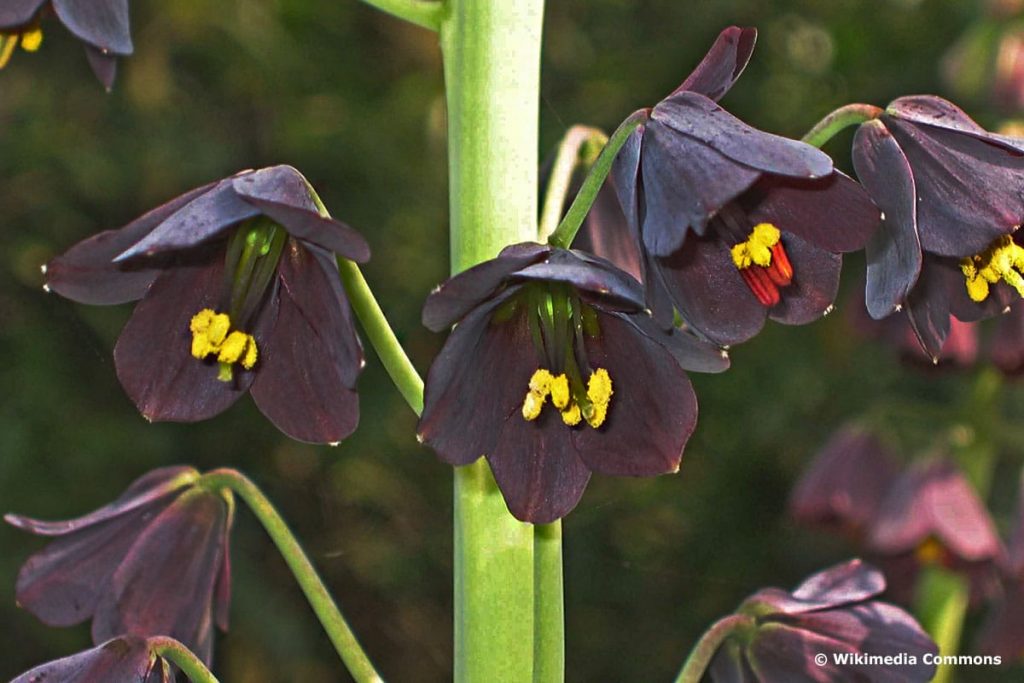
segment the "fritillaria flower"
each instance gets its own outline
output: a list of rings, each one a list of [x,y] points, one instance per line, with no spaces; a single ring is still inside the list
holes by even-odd
[[[737,613],[751,617],[748,624],[732,633],[717,651],[711,664],[710,677],[716,683],[812,683],[824,681],[930,681],[935,671],[935,665],[924,661],[926,654],[937,655],[938,648],[909,613],[895,606],[875,599],[886,589],[882,573],[856,559],[811,576],[790,593],[778,588],[762,589],[743,602]]]
[[[144,637],[164,635],[181,641],[208,664],[212,657],[213,622],[226,631],[230,596],[229,537],[233,514],[233,501],[224,495],[194,485],[200,473],[189,467],[169,467],[152,471],[135,481],[116,501],[87,515],[69,521],[47,522],[9,514],[4,520],[22,530],[56,539],[25,562],[17,578],[16,595],[19,605],[50,626],[70,626],[91,619],[93,640],[97,644],[124,633]]]
[[[789,503],[790,514],[801,523],[839,530],[859,538],[870,525],[884,496],[896,477],[898,466],[893,455],[873,434],[853,425],[839,429],[814,458],[794,487]]]
[[[30,53],[38,50],[43,40],[42,19],[48,14],[54,14],[68,30],[84,43],[88,60],[96,76],[108,90],[112,87],[116,74],[116,57],[130,55],[133,51],[129,25],[128,0],[90,0],[86,2],[79,0],[5,0],[0,5],[0,69],[5,66],[18,46]]]
[[[953,104],[935,96],[913,96],[896,99],[875,119],[860,126],[854,140],[853,159],[857,174],[885,215],[881,228],[868,245],[866,303],[870,315],[878,320],[904,307],[922,347],[935,359],[949,330],[950,314],[963,321],[974,321],[1003,312],[1014,299],[1024,296],[1024,251],[1014,234],[1024,218],[1024,141],[987,132]]]
[[[156,654],[146,640],[135,636],[125,636],[112,639],[92,649],[35,667],[14,679],[11,683],[174,683],[175,677],[168,663]]]
[[[696,424],[697,401],[684,369],[714,372],[724,370],[729,364],[721,350],[682,332],[665,332],[653,323],[644,307],[641,284],[608,262],[579,252],[526,243],[508,247],[497,256],[450,279],[431,294],[423,309],[423,322],[430,330],[441,331],[458,322],[430,370],[425,386],[425,406],[417,435],[451,465],[467,465],[485,455],[512,514],[527,522],[545,523],[564,516],[576,505],[593,471],[618,476],[649,476],[677,471],[684,447]]]
[[[702,62],[677,90],[655,106],[619,152],[612,174],[622,207],[642,245],[648,299],[658,321],[667,327],[673,320],[673,306],[690,326],[712,341],[725,345],[741,342],[757,334],[768,317],[787,324],[803,324],[819,318],[831,308],[838,286],[842,252],[861,248],[879,222],[879,212],[862,189],[849,178],[833,170],[831,158],[812,146],[752,129],[716,104],[735,82],[751,55],[756,31],[732,27],[723,31]]]
[[[306,180],[290,166],[277,166],[255,171],[247,171],[184,194],[118,230],[102,233],[77,244],[46,267],[47,287],[77,302],[105,305],[140,300],[118,340],[114,353],[117,377],[142,414],[149,420],[194,422],[216,416],[249,391],[261,412],[286,434],[298,440],[319,443],[336,443],[356,429],[359,411],[355,383],[364,361],[334,255],[364,262],[370,256],[366,241],[348,226],[320,215]]]

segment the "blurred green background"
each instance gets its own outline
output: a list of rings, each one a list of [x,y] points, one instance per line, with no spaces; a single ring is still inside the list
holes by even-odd
[[[418,325],[421,299],[447,272],[443,86],[436,37],[349,0],[180,0],[170,3],[135,0],[131,6],[136,55],[123,61],[114,93],[106,95],[92,77],[79,44],[53,20],[39,54],[17,53],[0,80],[0,507],[44,518],[73,517],[109,501],[146,470],[171,463],[241,467],[280,506],[388,681],[443,681],[451,675],[451,472],[413,439],[415,421],[370,352],[360,386],[363,415],[359,431],[338,448],[312,447],[288,441],[264,421],[247,398],[212,423],[147,425],[124,396],[114,375],[110,349],[131,309],[82,307],[42,292],[38,265],[84,236],[120,225],[184,190],[245,168],[290,162],[306,174],[335,215],[363,231],[375,252],[364,272],[421,372],[443,341]],[[856,552],[840,541],[797,528],[784,516],[788,491],[804,463],[842,421],[885,401],[940,405],[964,393],[967,377],[916,373],[882,347],[859,341],[839,313],[805,329],[771,325],[757,340],[733,351],[734,369],[722,376],[695,376],[702,416],[679,475],[636,481],[595,477],[577,510],[565,522],[568,681],[668,681],[703,628],[760,586],[794,586],[802,577]],[[903,93],[949,93],[940,79],[940,60],[983,7],[963,0],[723,0],[699,3],[670,0],[551,0],[547,9],[541,118],[543,158],[573,122],[612,128],[633,109],[652,104],[676,86],[727,24],[755,25],[761,32],[753,63],[724,103],[733,113],[764,129],[797,137],[832,108],[855,100],[882,104]],[[232,546],[235,584],[231,631],[217,640],[215,672],[226,682],[344,680],[345,675],[287,570],[251,516],[241,510]],[[0,525],[0,680],[88,645],[88,627],[51,630],[14,606],[14,581],[19,566],[42,542]],[[1014,458],[992,494],[1002,529],[1013,500]],[[962,680],[1020,680],[1020,669],[963,671]],[[999,121],[981,96],[961,103],[988,126]],[[859,285],[864,263],[853,257],[844,278],[848,289]],[[848,132],[829,148],[848,171]],[[956,425],[924,423],[921,438]],[[1022,414],[1018,392],[1009,393],[1008,410]]]

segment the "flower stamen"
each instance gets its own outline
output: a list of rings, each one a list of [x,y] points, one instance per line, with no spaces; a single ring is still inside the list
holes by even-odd
[[[211,355],[216,355],[219,365],[218,380],[230,382],[233,377],[232,366],[237,363],[247,370],[252,370],[258,359],[258,351],[255,339],[252,335],[238,330],[231,330],[231,320],[228,314],[218,313],[208,308],[199,311],[190,321],[190,330],[192,334],[191,355],[200,361]]]
[[[968,295],[972,301],[980,303],[987,299],[992,285],[1002,281],[1014,288],[1020,296],[1024,299],[1024,248],[1016,244],[1009,235],[1003,235],[995,240],[985,251],[961,260],[960,265],[964,277]]]
[[[791,284],[794,270],[781,241],[781,231],[775,226],[769,223],[759,223],[753,227],[746,241],[740,242],[731,248],[731,255],[733,262],[751,291],[762,305],[771,307],[779,303],[781,296],[778,290]]]
[[[522,405],[521,412],[524,419],[532,422],[539,417],[549,396],[554,407],[560,412],[563,423],[570,427],[576,427],[584,418],[592,428],[598,428],[605,422],[613,392],[611,378],[607,370],[600,368],[590,375],[585,395],[581,389],[575,392],[566,374],[553,375],[549,370],[542,368],[535,371],[529,382],[529,388]]]
[[[19,44],[24,51],[32,53],[35,52],[41,47],[43,40],[43,31],[37,26],[21,32],[9,33],[0,33],[0,69],[4,68],[10,60],[16,48]]]

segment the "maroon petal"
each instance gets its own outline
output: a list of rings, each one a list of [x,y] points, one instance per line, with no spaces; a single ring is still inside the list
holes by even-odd
[[[957,106],[947,100],[931,95],[914,95],[899,98],[890,103],[886,109],[888,114],[911,121],[969,135],[976,138],[1002,147],[1011,151],[1024,152],[1024,141],[1018,138],[990,133],[979,125]]]
[[[756,28],[743,28],[732,26],[723,30],[701,62],[673,94],[683,91],[691,91],[696,92],[716,101],[727,93],[746,67],[754,48],[757,36]]]
[[[427,296],[422,313],[422,324],[432,331],[439,332],[448,328],[496,292],[510,274],[542,259],[553,250],[549,246],[531,243],[523,243],[506,247],[497,257],[474,266],[450,278]]]
[[[17,28],[29,23],[36,15],[47,0],[5,0],[0,6],[0,28]]]
[[[933,265],[929,259],[922,269],[918,282],[907,297],[905,304],[907,317],[916,336],[922,347],[935,363],[941,356],[941,351],[950,328],[950,307],[948,294],[949,288],[941,270]]]
[[[883,212],[881,225],[866,245],[867,268],[866,305],[871,317],[878,319],[884,318],[902,305],[918,278],[922,263],[921,245],[918,236],[916,190],[913,173],[908,161],[896,141],[880,121],[871,121],[859,127],[854,140],[852,158],[858,177]]]
[[[90,67],[94,74],[104,87],[108,93],[112,90],[117,74],[117,57],[110,54],[105,53],[89,44],[85,44],[85,51]]]
[[[511,514],[519,520],[536,524],[546,524],[565,516],[576,506],[590,478],[590,472],[577,453],[570,436],[571,428],[565,426],[555,410],[544,410],[536,420],[529,422],[522,418],[516,404],[515,412],[502,423],[496,423],[491,427],[500,430],[494,450],[486,454],[496,481]],[[525,389],[530,377],[526,375],[522,384]]]
[[[747,125],[701,94],[683,91],[670,96],[658,104],[651,113],[653,121],[661,122],[682,134],[703,142],[734,161],[764,172],[780,175],[804,178],[824,177],[833,171],[832,159],[820,150],[805,143],[763,132]]]
[[[747,599],[740,611],[756,607],[762,613],[765,606],[776,612],[788,615],[798,615],[818,610],[835,608],[869,599],[882,593],[886,585],[884,577],[880,571],[857,558],[814,574],[806,580],[791,593],[775,588],[762,589]]]
[[[212,628],[211,611],[214,587],[224,550],[221,542],[227,518],[227,504],[220,494],[194,489],[184,494],[152,521],[138,537],[112,578],[110,589],[97,606],[92,628],[93,641],[100,642],[116,634],[151,635],[159,634],[176,638],[210,665],[209,634]]]
[[[115,366],[122,385],[144,417],[152,421],[173,421],[192,422],[210,418],[224,411],[242,396],[252,382],[254,373],[237,369],[231,382],[219,382],[216,363],[198,360],[191,356],[190,320],[195,314],[205,308],[220,309],[224,282],[222,253],[214,253],[206,263],[173,265],[155,281],[147,294],[139,304],[120,335],[114,351]]]
[[[1014,580],[1008,587],[1004,596],[992,606],[978,637],[978,650],[983,654],[1002,656],[1005,663],[1018,661],[1024,652],[1024,586]]]
[[[78,38],[103,51],[121,55],[130,55],[133,50],[129,22],[128,0],[108,0],[85,2],[78,0],[52,0],[52,6],[61,22]]]
[[[641,203],[639,178],[643,140],[646,127],[642,125],[631,133],[615,158],[609,178],[604,185],[613,187],[619,200],[619,204],[631,232],[635,235],[640,235],[640,207]]]
[[[311,193],[310,185],[301,173],[290,165],[278,165],[250,172],[237,174],[231,181],[232,185],[237,193],[246,198],[271,202],[318,213],[318,208]]]
[[[52,290],[77,302],[98,305],[110,305],[136,300],[142,297],[160,272],[157,268],[146,268],[144,263],[137,262],[114,264],[113,259],[143,238],[169,216],[213,186],[206,185],[178,197],[147,213],[120,229],[102,232],[76,244],[63,254],[52,259],[46,266],[46,284]]]
[[[760,175],[756,170],[732,160],[713,147],[693,137],[681,134],[653,119],[646,127],[641,158],[643,208],[641,233],[646,249],[656,256],[667,256],[678,250],[690,229],[702,236],[710,217],[752,185]]]
[[[230,540],[234,519],[234,504],[229,504],[226,522],[223,527],[222,540],[222,560],[219,568],[214,591],[214,597],[213,614],[215,623],[221,630],[226,632],[229,627],[230,605],[232,589],[230,551]]]
[[[1005,314],[1020,297],[1016,291],[1002,281],[990,286],[989,294],[983,302],[975,302],[967,295],[966,280],[958,261],[925,255],[925,267],[934,278],[944,281],[950,313],[962,322],[975,322]]]
[[[356,337],[347,300],[342,293],[335,266],[332,277],[310,250],[293,241],[287,246],[279,265],[276,316],[266,319],[267,331],[260,345],[261,356],[251,389],[251,395],[262,413],[283,432],[296,440],[314,443],[337,443],[351,434],[358,424],[359,406],[354,386],[363,362],[360,346]],[[329,256],[321,254],[332,264]]]
[[[176,679],[163,660],[154,656],[147,641],[136,637],[126,636],[113,639],[89,650],[38,666],[14,679],[11,683],[40,683],[44,681],[55,683],[172,683]]]
[[[665,349],[670,353],[681,368],[687,371],[705,373],[720,373],[729,369],[731,363],[727,351],[718,345],[701,339],[688,329],[676,328],[665,329],[649,315],[642,313],[634,315],[625,315],[620,318]]]
[[[600,337],[586,341],[589,363],[594,369],[605,368],[611,377],[614,391],[605,423],[596,430],[584,424],[570,431],[575,450],[589,469],[605,474],[619,476],[650,476],[678,471],[684,447],[696,426],[697,416],[697,400],[687,375],[668,351],[618,315],[600,315]]]
[[[826,178],[811,180],[771,177],[762,178],[738,200],[753,224],[765,222],[773,224],[781,230],[794,234],[820,248],[835,252],[848,252],[862,249],[880,223],[880,212],[862,187],[843,173],[836,171]]]
[[[701,238],[690,238],[683,247],[670,258],[658,260],[658,266],[673,302],[686,322],[701,334],[719,345],[728,346],[750,339],[760,331],[767,317],[768,309],[761,305],[746,284],[734,264],[728,247],[712,234]]]
[[[989,354],[993,363],[1003,372],[1010,375],[1016,375],[1024,371],[1024,305],[1019,304],[998,320],[990,341]],[[1022,566],[1024,568],[1024,537],[1021,538]]]
[[[611,180],[602,186],[581,229],[573,243],[574,250],[586,251],[610,262],[640,282],[643,278],[637,231],[631,227],[625,216]]]
[[[540,282],[558,282],[570,285],[590,302],[605,309],[635,312],[644,310],[645,306],[642,287],[637,280],[609,262],[582,252],[560,249],[550,251],[546,259],[510,274],[509,279]]]
[[[830,311],[838,292],[842,262],[840,255],[817,247],[791,234],[784,234],[782,241],[794,272],[791,284],[780,290],[781,302],[768,310],[771,319],[784,324],[801,325],[815,321]]]
[[[260,209],[262,213],[281,225],[293,236],[323,248],[338,255],[358,263],[364,263],[370,259],[370,247],[361,234],[342,222],[322,216],[317,212],[256,198],[249,198],[242,195],[247,201]]]
[[[441,459],[453,465],[466,465],[493,451],[502,424],[508,421],[524,422],[520,411],[532,374],[539,368],[538,355],[534,348],[526,316],[520,310],[504,322],[491,322],[492,314],[516,292],[511,289],[507,294],[473,311],[451,333],[429,370],[424,391],[425,406],[418,428],[418,438],[435,450]]]

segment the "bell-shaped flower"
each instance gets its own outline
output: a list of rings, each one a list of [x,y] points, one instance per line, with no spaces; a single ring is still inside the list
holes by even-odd
[[[208,664],[212,657],[213,623],[226,631],[230,596],[229,538],[233,516],[233,501],[223,494],[194,485],[200,474],[188,466],[157,469],[138,479],[115,502],[74,520],[49,522],[8,514],[4,520],[21,530],[55,539],[25,562],[17,578],[16,593],[18,604],[50,626],[70,626],[91,619],[93,641],[98,644],[123,634],[145,637],[161,635],[178,639]]]
[[[305,178],[288,165],[241,173],[184,194],[118,230],[103,232],[78,244],[46,265],[47,288],[78,302],[104,305],[139,300],[113,351],[118,378],[142,414],[149,420],[194,422],[214,417],[249,391],[261,412],[288,436],[306,442],[335,443],[348,436],[357,426],[359,411],[355,383],[363,365],[362,351],[334,255],[365,262],[370,252],[365,240],[349,226],[321,215]]]
[[[727,368],[729,360],[720,349],[681,331],[665,332],[653,323],[644,306],[642,288],[636,280],[604,260],[579,252],[526,243],[507,247],[499,256],[451,278],[430,295],[423,309],[423,323],[431,330],[442,331],[457,323],[429,372],[418,436],[449,464],[466,465],[485,455],[512,515],[527,522],[546,523],[563,516],[576,506],[593,471],[617,476],[647,476],[678,471],[684,447],[696,424],[697,401],[685,369],[717,373]]]
[[[715,654],[710,666],[710,678],[715,683],[819,683],[823,681],[902,681],[909,683],[931,681],[936,667],[924,656],[937,654],[938,648],[911,615],[895,606],[875,599],[886,589],[882,573],[856,559],[811,576],[791,593],[777,588],[762,589],[743,602],[736,614],[750,616],[749,622],[729,635]]]
[[[174,683],[176,678],[169,664],[154,652],[149,642],[136,636],[124,636],[112,639],[91,649],[35,667],[15,678],[11,683]]]
[[[1024,218],[1024,140],[988,133],[952,103],[934,96],[910,96],[894,100],[879,117],[860,126],[854,139],[853,160],[858,177],[885,215],[881,228],[867,246],[866,308],[876,320],[905,308],[921,345],[935,359],[949,330],[950,313],[962,322],[979,320],[1005,311],[1012,301],[1024,296],[1024,251],[1014,234]]]
[[[18,46],[29,53],[40,49],[43,39],[42,21],[48,13],[55,15],[66,28],[84,44],[88,61],[96,76],[109,91],[112,87],[116,74],[116,57],[129,55],[134,51],[130,32],[128,0],[90,0],[86,2],[79,0],[5,0],[0,5],[0,69],[5,66]]]

